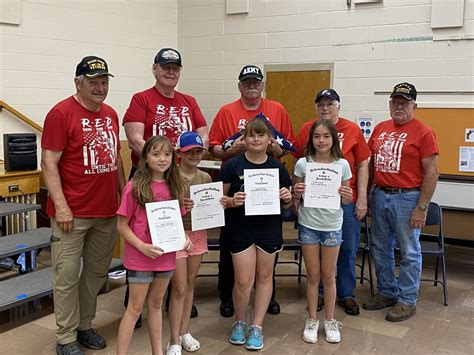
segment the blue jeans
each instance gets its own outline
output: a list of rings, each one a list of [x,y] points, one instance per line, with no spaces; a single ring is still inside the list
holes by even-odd
[[[343,213],[343,223],[342,227],[343,241],[340,248],[337,263],[337,277],[336,281],[337,295],[338,299],[355,298],[354,291],[356,284],[356,258],[359,244],[360,230],[360,221],[357,220],[354,213],[355,211],[355,203],[351,203],[346,205],[342,205]]]
[[[375,264],[377,280],[377,287],[380,294],[387,297],[397,298],[400,303],[415,306],[417,300],[420,281],[422,262],[421,248],[419,240],[420,229],[411,228],[409,224],[412,213],[417,204],[421,191],[413,191],[397,194],[388,194],[374,186],[371,192],[371,214],[372,222],[371,251]],[[394,251],[395,241],[400,249],[400,263],[398,280],[395,275],[395,268]]]

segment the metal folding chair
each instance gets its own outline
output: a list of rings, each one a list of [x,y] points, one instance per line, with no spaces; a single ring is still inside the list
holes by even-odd
[[[435,241],[421,241],[423,260],[425,256],[433,256],[436,258],[436,262],[434,266],[434,278],[422,278],[421,281],[427,281],[434,282],[434,286],[437,286],[439,282],[443,287],[444,306],[448,306],[448,295],[445,260],[445,252],[443,228],[442,213],[441,207],[436,202],[431,202],[428,209],[426,222],[426,226],[437,226],[437,234],[422,234],[423,239],[430,239]],[[439,268],[441,265],[441,275],[442,279],[439,278]],[[423,263],[425,265],[425,259]]]

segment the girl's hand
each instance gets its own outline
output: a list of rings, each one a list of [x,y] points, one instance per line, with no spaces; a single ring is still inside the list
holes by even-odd
[[[228,196],[225,196],[225,195],[221,197],[220,200],[221,205],[225,208],[229,208],[233,206],[233,198]]]
[[[350,203],[352,200],[352,191],[351,187],[347,186],[340,186],[338,190],[338,191],[341,196],[343,204],[344,203]]]
[[[188,198],[184,198],[183,200],[183,204],[186,211],[186,212],[190,212],[194,206],[194,201],[192,199]]]
[[[189,237],[187,236],[186,235],[186,240],[184,245],[182,249],[184,251],[188,252],[192,251],[193,247],[193,245]]]
[[[294,197],[299,200],[305,191],[305,183],[303,182],[299,182],[295,184],[293,188],[293,197]]]
[[[282,202],[286,205],[292,202],[292,197],[291,193],[288,188],[284,187],[279,190],[279,197]]]
[[[141,243],[138,249],[143,254],[148,257],[152,259],[154,259],[162,255],[164,250],[159,247],[152,244],[145,243]]]
[[[245,201],[245,196],[246,196],[245,192],[244,192],[238,191],[240,192],[236,192],[233,197],[233,203],[234,207],[239,207],[243,205]]]

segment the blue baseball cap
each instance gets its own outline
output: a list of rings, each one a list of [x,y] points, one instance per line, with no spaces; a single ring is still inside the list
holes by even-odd
[[[179,137],[177,141],[176,149],[179,151],[184,152],[188,151],[194,148],[198,148],[205,149],[202,139],[196,132],[190,131],[186,131],[188,132],[183,132]]]

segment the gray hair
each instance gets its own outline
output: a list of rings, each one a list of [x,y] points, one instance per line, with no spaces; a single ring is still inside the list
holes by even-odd
[[[85,76],[83,75],[78,75],[80,76],[76,76],[75,79],[76,80],[80,81],[78,82],[81,83],[84,81]]]

